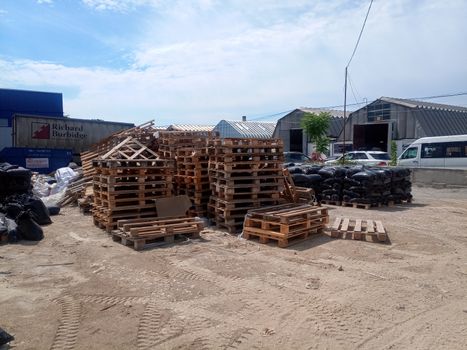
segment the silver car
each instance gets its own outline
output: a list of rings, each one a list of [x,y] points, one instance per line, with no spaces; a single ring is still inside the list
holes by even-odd
[[[366,165],[371,166],[388,166],[390,162],[390,157],[387,152],[375,151],[353,151],[345,154],[345,161],[350,163]],[[334,160],[330,160],[325,162],[326,165],[334,165],[338,164],[342,162],[342,155],[340,157]]]

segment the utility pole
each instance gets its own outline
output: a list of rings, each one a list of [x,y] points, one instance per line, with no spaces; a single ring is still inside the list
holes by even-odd
[[[344,116],[343,137],[343,157],[345,156],[346,150],[345,152],[346,140],[346,131],[345,133],[346,125],[346,108],[347,90],[347,86],[348,68],[355,54],[359,44],[367,20],[370,12],[373,1],[374,0],[370,0],[370,2],[364,21],[360,32],[356,43],[351,56],[345,68],[345,77],[344,98]]]
[[[346,149],[346,108],[347,88],[347,76],[348,66],[346,66],[345,69],[345,77],[344,96],[344,116],[343,135],[343,153],[342,157],[345,157]],[[342,158],[343,160],[345,159],[343,158]]]

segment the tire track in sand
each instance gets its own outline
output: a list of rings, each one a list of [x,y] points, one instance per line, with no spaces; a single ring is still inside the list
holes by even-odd
[[[53,343],[50,350],[68,349],[74,349],[79,330],[81,313],[81,306],[80,302],[70,295],[66,295],[56,301],[61,305],[61,314],[60,323],[57,329]]]

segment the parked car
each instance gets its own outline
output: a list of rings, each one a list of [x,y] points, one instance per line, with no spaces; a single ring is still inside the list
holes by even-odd
[[[353,151],[345,154],[345,161],[348,161],[352,163],[365,165],[372,166],[388,166],[390,161],[390,157],[387,152],[375,151]],[[342,161],[342,155],[340,157],[334,160],[329,160],[324,163],[327,165],[335,165]]]
[[[307,156],[304,154],[300,152],[284,152],[285,163],[296,163],[294,164],[310,163],[311,161],[311,159]]]

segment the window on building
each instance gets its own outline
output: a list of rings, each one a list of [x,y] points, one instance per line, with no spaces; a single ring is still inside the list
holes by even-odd
[[[446,144],[438,143],[433,143],[429,144],[422,144],[422,148],[421,155],[422,158],[444,158],[444,153],[445,155],[444,149],[444,145]]]
[[[390,118],[391,105],[388,103],[375,103],[377,104],[372,104],[368,106],[367,107],[367,116],[368,122],[372,122],[380,120],[389,120]]]

